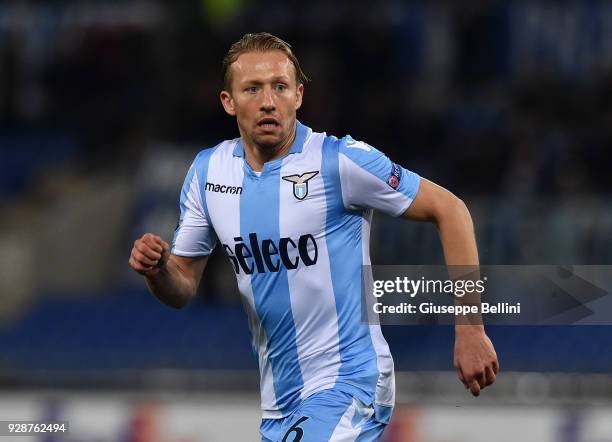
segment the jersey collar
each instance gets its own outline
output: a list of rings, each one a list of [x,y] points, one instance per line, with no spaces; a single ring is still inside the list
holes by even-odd
[[[296,121],[296,136],[293,144],[289,150],[287,154],[297,153],[301,153],[303,149],[303,146],[307,138],[310,128],[304,125],[297,120]],[[244,157],[244,152],[243,141],[240,137],[233,151],[233,155],[239,157]]]

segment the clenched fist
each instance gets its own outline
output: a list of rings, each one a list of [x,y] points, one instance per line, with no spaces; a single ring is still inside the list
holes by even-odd
[[[159,237],[150,233],[146,233],[141,238],[136,240],[132,249],[129,261],[130,266],[137,272],[143,275],[148,276],[157,274],[161,268],[165,265],[169,258],[170,254],[170,248],[168,244]]]

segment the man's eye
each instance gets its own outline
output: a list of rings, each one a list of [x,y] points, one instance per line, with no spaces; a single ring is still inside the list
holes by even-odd
[[[245,89],[246,92],[251,93],[256,93],[257,91],[257,87],[253,86],[251,87],[249,87]]]
[[[282,84],[277,84],[276,86],[276,90],[280,92],[282,92],[286,90],[286,86]]]

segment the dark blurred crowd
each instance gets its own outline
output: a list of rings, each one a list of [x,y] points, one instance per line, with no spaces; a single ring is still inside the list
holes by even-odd
[[[612,116],[612,6],[607,2],[524,2],[494,1],[442,2],[381,2],[374,7],[366,2],[228,1],[92,2],[8,2],[0,4],[0,122],[0,139],[4,153],[38,132],[71,144],[69,157],[85,171],[112,167],[133,168],[145,146],[156,140],[185,145],[206,146],[237,135],[236,123],[222,111],[219,101],[221,58],[231,43],[247,32],[267,30],[291,42],[312,82],[306,85],[305,103],[298,117],[312,128],[341,136],[347,133],[380,148],[398,162],[462,194],[528,193],[533,195],[598,194],[611,192],[607,170],[611,162]],[[23,144],[37,150],[37,142]]]
[[[80,367],[130,364],[131,356],[139,363],[157,365],[174,361],[182,367],[242,367],[247,357],[247,338],[238,346],[231,332],[245,326],[230,265],[216,249],[202,284],[203,300],[227,311],[188,309],[170,325],[168,315],[145,291],[142,279],[128,268],[127,260],[133,240],[148,231],[170,240],[177,217],[179,188],[195,151],[239,135],[234,119],[224,113],[219,101],[222,56],[246,32],[270,31],[291,43],[311,82],[306,85],[304,104],[297,117],[315,130],[366,141],[387,153],[393,160],[452,190],[466,200],[475,221],[481,264],[609,264],[612,260],[612,181],[608,170],[612,162],[612,2],[571,0],[353,1],[144,0],[122,1],[21,0],[0,2],[0,278],[2,285],[1,323],[15,326],[0,338],[7,367],[52,365]],[[537,341],[531,328],[510,341],[494,340],[509,369],[609,370],[610,360],[600,355],[607,330],[564,335],[547,328]],[[371,246],[374,264],[429,264],[442,262],[441,247],[434,227],[383,217],[373,222]],[[446,353],[436,352],[437,361],[428,360],[429,348],[452,347],[450,335],[429,340],[430,330],[419,338],[395,327],[398,367],[451,369]],[[234,357],[217,349],[237,349]],[[591,356],[576,359],[577,351]],[[525,339],[532,344],[525,354]]]

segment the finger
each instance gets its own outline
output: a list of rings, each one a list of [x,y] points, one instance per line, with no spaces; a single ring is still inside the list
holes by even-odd
[[[154,235],[150,234],[145,234],[142,238],[142,242],[143,242],[152,249],[159,253],[161,253],[163,249],[162,247],[161,240],[160,238]]]
[[[475,374],[474,378],[478,383],[481,389],[485,388],[487,384],[486,374],[485,370],[483,370]]]
[[[140,272],[142,272],[150,270],[152,268],[151,266],[147,266],[142,263],[138,262],[135,258],[131,257],[130,259],[131,259],[130,263],[134,269]]]
[[[142,253],[137,250],[133,250],[132,255],[135,260],[145,266],[151,267],[157,264],[158,260],[152,259],[149,258]]]
[[[164,266],[168,261],[170,257],[171,251],[169,244],[160,238],[161,244],[163,249],[161,257],[158,263],[158,265],[160,268]]]
[[[161,254],[162,248],[158,237],[149,233],[147,233],[141,238],[142,242],[144,242],[148,246],[154,250],[155,250]]]
[[[471,392],[474,396],[479,396],[481,388],[477,380],[476,379],[472,379],[472,380],[469,384],[469,388]]]
[[[160,240],[160,244],[162,249],[161,251],[162,255],[169,255],[170,253],[170,245],[166,242],[161,239]]]
[[[458,377],[460,380],[464,385],[466,389],[470,387],[469,386],[460,368],[458,366],[456,369]]]
[[[500,369],[500,365],[498,360],[497,357],[496,357],[494,361],[492,363],[492,367],[495,374],[497,374],[498,373]]]
[[[488,386],[494,383],[496,379],[496,376],[492,367],[491,366],[487,366],[485,369],[486,381],[486,386]]]
[[[163,251],[163,253],[169,253],[170,251],[170,247],[168,243],[160,239],[161,244]]]
[[[129,260],[129,263],[134,270],[140,273],[143,273],[151,269],[151,267],[147,267],[143,265],[137,261],[131,256]]]
[[[159,260],[161,257],[161,252],[159,252],[149,246],[142,241],[140,241],[136,243],[134,247],[141,253],[147,257],[147,258],[155,260]]]
[[[135,271],[140,274],[144,276],[148,276],[155,275],[160,271],[157,267],[149,267],[145,266],[138,262],[132,257],[131,257],[129,261],[130,264]]]

